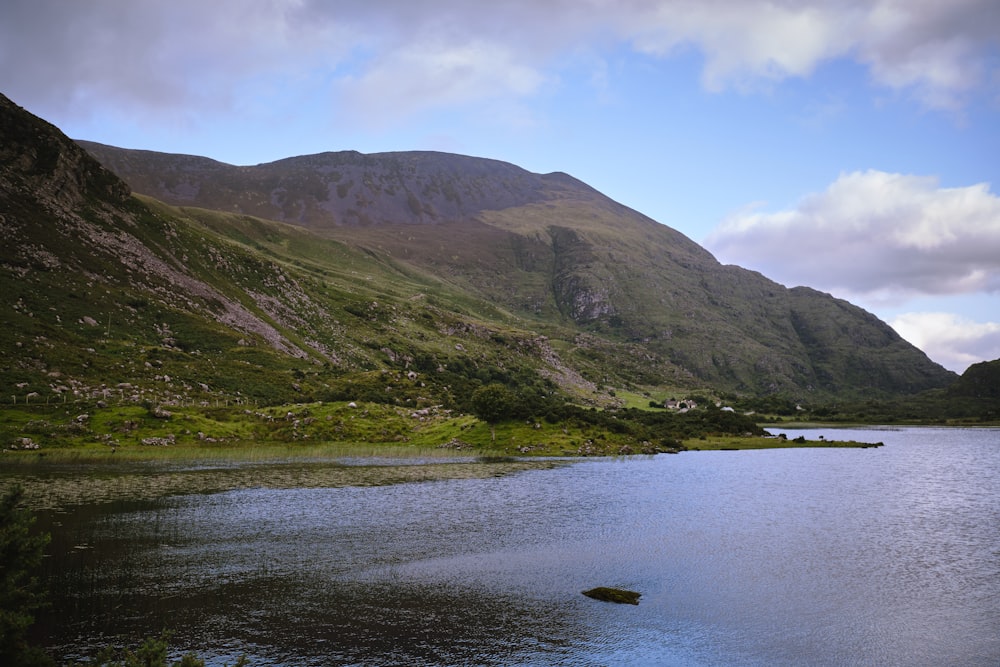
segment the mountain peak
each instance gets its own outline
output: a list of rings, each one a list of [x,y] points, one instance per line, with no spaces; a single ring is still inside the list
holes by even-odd
[[[430,151],[412,151],[365,154],[354,151],[327,152],[286,158],[252,166],[239,167],[204,158],[122,149],[85,141],[78,142],[108,168],[126,178],[135,190],[175,205],[195,205],[254,215],[316,228],[397,224],[434,224],[468,220],[487,210],[500,210],[542,202],[559,197],[594,198],[600,193],[564,173],[539,175],[503,161]]]

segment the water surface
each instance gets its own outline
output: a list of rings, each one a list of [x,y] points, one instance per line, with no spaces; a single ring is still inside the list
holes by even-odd
[[[285,482],[183,492],[128,500],[98,500],[43,516],[55,532],[49,562],[57,608],[39,622],[39,639],[63,656],[89,655],[98,645],[123,642],[170,628],[177,651],[195,650],[219,666],[245,652],[254,665],[404,664],[703,665],[995,665],[1000,663],[1000,429],[908,429],[810,432],[807,436],[885,442],[879,449],[804,449],[712,452],[580,461],[569,465],[519,468],[500,462],[495,471],[383,485],[296,484],[290,468]],[[598,585],[623,587],[643,593],[639,606],[601,603],[579,593]]]

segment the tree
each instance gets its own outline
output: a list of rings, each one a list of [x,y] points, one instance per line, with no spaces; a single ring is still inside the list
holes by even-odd
[[[34,613],[43,606],[45,595],[43,587],[34,573],[40,563],[50,538],[49,534],[34,534],[30,531],[36,517],[21,507],[25,491],[18,485],[7,490],[0,499],[0,665],[36,665],[53,664],[42,652],[27,645],[26,638],[27,631],[34,621]]]
[[[491,383],[475,390],[471,397],[472,409],[476,417],[490,424],[492,440],[496,441],[495,428],[496,423],[516,416],[518,404],[518,396],[503,385],[498,383]]]

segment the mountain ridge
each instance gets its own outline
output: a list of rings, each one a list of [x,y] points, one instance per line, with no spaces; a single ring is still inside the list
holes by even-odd
[[[173,205],[198,205],[282,221],[292,222],[313,228],[329,226],[387,224],[421,224],[466,220],[485,210],[497,210],[546,200],[545,193],[597,192],[566,173],[535,174],[503,161],[431,151],[403,151],[369,154],[352,151],[331,151],[282,159],[251,166],[235,166],[204,157],[119,148],[86,141],[76,142],[125,180],[137,184],[136,190]]]
[[[9,363],[4,373],[12,383],[35,386],[50,374],[75,370],[77,391],[98,392],[98,367],[132,385],[182,384],[186,393],[240,392],[274,400],[339,395],[374,371],[403,370],[420,374],[426,395],[459,402],[479,384],[493,379],[549,395],[556,389],[579,400],[612,401],[615,388],[649,392],[709,390],[823,402],[844,395],[900,395],[948,385],[954,378],[869,313],[812,290],[784,287],[754,272],[720,264],[696,243],[564,174],[536,175],[507,163],[443,154],[396,153],[370,160],[350,151],[287,159],[274,168],[234,167],[202,158],[102,147],[104,162],[126,180],[121,182],[57,130],[4,99],[0,109],[7,150],[0,162],[0,186],[8,243],[0,260],[7,312],[16,312],[0,341],[27,356]],[[269,222],[251,215],[252,205],[305,212],[298,219]],[[344,211],[361,203],[368,218],[336,219],[337,207],[318,206],[332,195]],[[422,167],[427,161],[463,166],[455,182]],[[24,163],[37,146],[50,146],[49,169]],[[343,198],[336,191],[338,181],[317,176],[340,169],[340,182],[352,182]],[[81,345],[93,359],[82,369],[71,358]],[[161,183],[179,199],[163,203],[154,198]],[[418,199],[401,222],[392,217],[410,197]],[[273,195],[277,187],[291,194],[279,201]],[[21,122],[34,130],[12,131]]]

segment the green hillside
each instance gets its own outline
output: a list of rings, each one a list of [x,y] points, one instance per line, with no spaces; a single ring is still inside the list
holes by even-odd
[[[615,202],[566,174],[534,174],[501,162],[437,153],[325,153],[241,168],[201,158],[121,149],[82,141],[87,150],[140,191],[170,203],[246,213],[286,221],[359,250],[402,271],[432,276],[460,293],[490,303],[517,319],[519,327],[547,333],[570,366],[595,373],[593,380],[610,385],[710,387],[746,395],[779,395],[802,402],[898,395],[947,386],[955,378],[869,313],[811,289],[788,289],[754,272],[719,264],[708,252],[681,234]]]
[[[753,272],[721,264],[684,236],[610,200],[565,174],[536,175],[502,163],[442,154],[322,154],[247,169],[195,158],[89,146],[133,184],[173,183],[141,196],[52,126],[0,96],[0,307],[5,317],[0,333],[3,437],[40,433],[50,440],[112,439],[175,438],[331,438],[343,408],[314,408],[310,421],[288,432],[254,423],[269,406],[354,404],[399,409],[394,418],[381,411],[385,439],[412,442],[486,442],[483,422],[458,437],[456,415],[477,413],[477,390],[497,386],[509,393],[505,418],[541,433],[557,451],[636,451],[674,446],[677,437],[711,431],[702,417],[637,412],[615,424],[589,408],[648,408],[669,398],[696,396],[704,408],[720,396],[767,397],[817,404],[842,397],[897,396],[947,385],[954,378],[872,316],[849,304],[806,289],[789,290]],[[270,212],[262,201],[313,212],[292,223],[250,215]],[[719,415],[711,420],[725,432],[755,431],[750,420]],[[614,442],[594,443],[586,430],[615,434]],[[531,441],[531,431],[507,434],[509,443]],[[411,213],[393,222],[402,201]],[[181,430],[175,421],[181,413],[192,422]],[[207,410],[228,410],[213,422]]]

